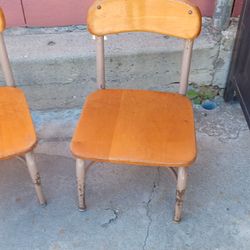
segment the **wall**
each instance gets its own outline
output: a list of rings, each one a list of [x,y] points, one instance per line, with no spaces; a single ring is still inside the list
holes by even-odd
[[[8,26],[62,26],[78,24],[85,24],[86,22],[87,9],[94,0],[26,0],[0,0],[0,5],[4,10],[6,17]],[[214,7],[215,0],[193,0],[200,8],[202,12],[203,16],[212,16]],[[243,0],[236,0],[234,11],[234,15],[239,16]]]
[[[0,5],[4,11],[7,21],[8,26],[23,26],[25,25],[25,21],[22,8],[21,1],[19,0],[0,0]]]
[[[244,0],[237,0],[234,8],[233,15],[234,16],[239,16],[241,12]]]

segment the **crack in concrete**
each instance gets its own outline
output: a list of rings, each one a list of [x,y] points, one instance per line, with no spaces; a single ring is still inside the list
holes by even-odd
[[[159,187],[160,179],[160,169],[158,166],[157,171],[157,176],[155,181],[154,179],[153,185],[149,199],[146,204],[146,215],[149,221],[147,228],[146,235],[143,244],[143,248],[141,249],[145,250],[147,243],[147,242],[149,235],[150,229],[152,222],[152,218],[150,214],[150,204],[154,197],[155,192],[158,187]]]
[[[112,211],[114,215],[114,217],[109,219],[109,221],[101,225],[102,227],[106,228],[111,224],[115,222],[118,218],[119,213],[117,209],[109,208],[104,209],[107,211]]]
[[[207,132],[201,131],[197,131],[197,135],[198,133],[201,134],[206,135],[210,137],[214,137],[218,139],[220,142],[224,143],[228,143],[228,141],[235,140],[239,139],[240,135],[245,132],[250,130],[248,129],[242,129],[238,131],[237,131],[235,135],[230,137],[231,136],[226,137],[222,137],[222,139],[220,136],[212,134],[210,134]],[[224,131],[226,131],[225,129]]]
[[[241,130],[237,131],[235,135],[230,137],[224,138],[219,138],[219,141],[223,143],[225,143],[229,141],[230,140],[235,140],[239,139],[239,138],[241,134],[242,133],[249,130],[250,129],[239,129]]]
[[[196,127],[198,133],[205,134],[211,137],[216,137],[219,141],[223,142],[227,142],[229,140],[234,140],[238,139],[241,134],[242,133],[248,130],[247,124],[239,104],[234,104],[230,105],[224,103],[224,101],[221,97],[217,97],[215,101],[218,106],[215,110],[209,111],[204,110],[199,106],[194,106],[195,118]]]

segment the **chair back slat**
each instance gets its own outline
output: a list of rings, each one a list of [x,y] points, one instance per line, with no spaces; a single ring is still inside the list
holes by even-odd
[[[0,32],[3,32],[4,31],[6,27],[6,23],[4,14],[2,9],[0,7]]]
[[[186,0],[96,0],[89,10],[88,15],[88,28],[91,33],[97,36],[101,36],[110,34],[114,34],[124,32],[133,32],[138,31],[153,32],[185,39],[194,39],[199,35],[201,28],[201,15],[198,7]]]
[[[185,39],[185,43],[182,61],[179,93],[183,95],[187,92],[193,45],[194,39],[198,36],[201,30],[201,16],[199,8],[197,7],[187,0],[96,0],[90,8],[88,14],[88,28],[91,33],[97,36],[97,81],[99,88],[105,88],[105,76],[104,53],[104,35],[113,34],[124,32],[134,32],[138,31],[145,32],[154,32]]]

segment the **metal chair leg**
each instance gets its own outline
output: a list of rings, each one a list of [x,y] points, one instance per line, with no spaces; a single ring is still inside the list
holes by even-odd
[[[77,185],[78,195],[79,207],[79,211],[84,211],[86,210],[85,199],[85,165],[83,160],[77,158],[76,161],[76,169]]]
[[[179,167],[178,170],[177,184],[176,197],[175,213],[174,218],[174,222],[178,222],[177,223],[181,221],[182,212],[184,197],[186,188],[187,180],[187,168],[183,167]]]
[[[30,153],[26,153],[25,156],[26,162],[28,169],[30,175],[33,183],[34,184],[36,193],[39,201],[41,205],[46,206],[47,203],[43,193],[42,190],[41,183],[41,179],[38,171],[36,165],[34,158],[34,156],[33,152],[28,152]]]

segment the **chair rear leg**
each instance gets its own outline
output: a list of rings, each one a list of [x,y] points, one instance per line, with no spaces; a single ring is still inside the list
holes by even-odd
[[[30,175],[33,183],[34,184],[36,193],[39,201],[41,205],[46,206],[47,203],[43,193],[42,190],[41,184],[41,180],[39,172],[38,172],[34,158],[34,156],[33,152],[28,152],[30,153],[26,153],[25,156],[26,162],[28,169]]]
[[[178,170],[177,184],[176,195],[176,202],[175,209],[174,222],[178,222],[177,223],[181,221],[183,204],[186,187],[187,181],[187,168],[183,167],[179,167]]]
[[[76,160],[76,170],[77,184],[78,198],[79,206],[78,204],[79,210],[80,211],[84,211],[86,210],[85,197],[85,166],[84,161],[78,158]]]

